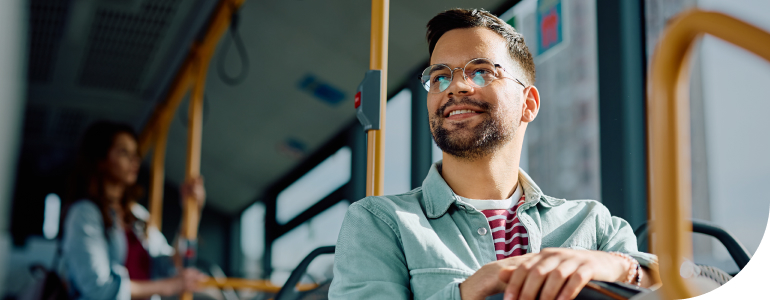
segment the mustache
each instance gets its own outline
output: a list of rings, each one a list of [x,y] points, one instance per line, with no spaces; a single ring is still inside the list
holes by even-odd
[[[435,111],[435,115],[443,118],[445,110],[450,106],[455,105],[460,105],[464,104],[474,106],[482,109],[483,111],[488,112],[492,108],[490,103],[485,102],[481,101],[469,98],[470,97],[464,97],[460,98],[450,98],[449,101],[440,107]]]

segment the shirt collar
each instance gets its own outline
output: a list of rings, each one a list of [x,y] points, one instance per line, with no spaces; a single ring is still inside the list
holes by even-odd
[[[432,165],[426,178],[423,182],[422,189],[424,197],[423,204],[425,208],[426,216],[430,218],[436,218],[440,217],[446,213],[451,205],[455,203],[459,200],[438,171],[438,167],[441,165],[442,161],[438,161]],[[549,207],[560,205],[566,201],[563,199],[557,199],[545,196],[537,185],[526,172],[519,168],[519,183],[523,189],[526,199],[522,207],[527,209],[539,203]]]

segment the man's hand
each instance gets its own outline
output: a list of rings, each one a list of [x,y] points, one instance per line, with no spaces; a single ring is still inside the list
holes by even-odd
[[[539,253],[519,256],[493,262],[485,265],[459,286],[462,299],[481,299],[505,291],[505,300],[564,299],[574,299],[589,280],[614,281],[624,281],[630,267],[630,262],[605,252],[559,248],[547,248]]]
[[[464,300],[484,299],[488,296],[500,293],[504,291],[506,287],[506,282],[500,281],[499,277],[502,271],[508,268],[515,268],[539,254],[531,253],[527,254],[491,262],[483,266],[463,282],[459,285],[461,297]]]
[[[574,299],[580,291],[590,280],[609,281],[625,281],[631,263],[619,257],[600,251],[577,250],[561,248],[546,248],[536,256],[514,267],[504,267],[499,274],[499,280],[507,283],[504,300],[520,299],[525,300],[534,300],[540,294],[539,300],[552,299]]]

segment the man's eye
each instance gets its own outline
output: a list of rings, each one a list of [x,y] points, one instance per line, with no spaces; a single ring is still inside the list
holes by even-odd
[[[477,70],[473,70],[471,74],[476,75],[480,75],[484,76],[487,75],[491,75],[493,74],[491,70],[485,69],[475,69]]]
[[[436,83],[443,82],[448,80],[448,76],[444,75],[438,75],[434,77],[433,78],[432,83]]]

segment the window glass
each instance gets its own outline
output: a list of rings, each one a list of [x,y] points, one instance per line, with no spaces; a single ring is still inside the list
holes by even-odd
[[[264,203],[258,202],[252,205],[242,212],[240,220],[240,244],[243,257],[244,275],[248,278],[259,278],[262,271],[262,259],[264,252],[265,230],[265,221],[266,209]]]
[[[241,248],[243,254],[247,259],[256,260],[262,257],[264,250],[264,227],[266,210],[264,204],[260,202],[258,202],[247,208],[241,215],[241,226],[240,230]]]
[[[48,239],[54,239],[58,235],[59,229],[59,223],[61,204],[61,199],[57,194],[51,193],[46,196],[45,201],[44,215],[43,232],[44,236]]]
[[[704,127],[699,139],[691,135],[693,145],[700,142],[701,149],[691,148],[693,153],[701,152],[699,159],[693,154],[693,179],[698,181],[701,190],[699,195],[693,183],[693,215],[698,209],[702,211],[700,218],[707,218],[729,232],[744,245],[751,255],[755,255],[764,235],[768,218],[768,197],[765,188],[770,179],[770,159],[767,154],[770,143],[767,133],[770,123],[766,113],[770,110],[769,92],[770,65],[759,57],[732,44],[707,35],[699,43],[698,52],[699,60],[693,66],[700,65],[700,76],[692,73],[691,78],[700,77],[700,94],[703,98],[701,111],[695,110],[695,101],[691,100],[691,122]],[[699,9],[724,13],[748,22],[770,32],[770,20],[766,17],[770,7],[769,1],[730,1],[726,3],[713,0],[702,0],[697,3]],[[711,239],[712,244],[713,264],[728,272],[739,271],[726,249],[715,239]],[[695,208],[696,196],[707,201],[701,201]],[[696,86],[691,84],[691,89],[695,90]]]
[[[384,179],[384,194],[400,194],[411,190],[411,109],[412,94],[409,89],[404,89],[387,102],[387,106],[385,128],[385,156]]]
[[[753,255],[759,248],[768,220],[765,184],[770,181],[770,160],[766,154],[770,141],[766,136],[770,123],[765,114],[770,108],[767,96],[770,88],[766,83],[770,78],[770,65],[757,56],[725,41],[706,35],[699,42],[690,61],[690,92],[689,96],[692,205],[691,217],[712,222],[731,233]],[[770,3],[766,1],[670,0],[645,0],[647,55],[648,62],[659,46],[658,42],[665,29],[678,14],[691,9],[698,9],[728,14],[766,30],[770,30],[770,21],[766,16]],[[739,269],[723,245],[715,238],[700,234],[692,234],[694,262],[717,267],[729,273],[736,273]]]
[[[284,224],[345,184],[350,181],[352,160],[351,148],[347,147],[343,147],[309,172],[278,194],[277,199],[277,212],[276,219],[278,223]]]

